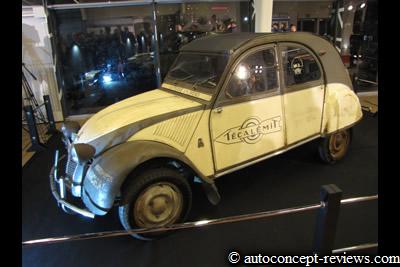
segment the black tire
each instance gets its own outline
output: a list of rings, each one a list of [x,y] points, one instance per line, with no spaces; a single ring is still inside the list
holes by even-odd
[[[352,140],[352,129],[346,129],[348,130],[339,131],[326,137],[322,138],[318,148],[319,156],[322,161],[329,164],[334,164],[342,159],[346,156]],[[339,145],[336,145],[336,140],[340,135],[343,140]]]
[[[127,177],[132,178],[123,190],[122,200],[122,204],[119,208],[119,215],[120,221],[125,229],[146,228],[168,225],[185,221],[189,213],[192,202],[192,190],[187,180],[178,170],[166,167],[149,169],[142,172],[136,177]],[[146,221],[149,216],[158,216],[154,214],[153,200],[157,200],[157,203],[164,200],[162,215],[166,209],[170,210],[170,206],[172,206],[172,218],[168,218],[167,222],[154,223]],[[146,203],[149,198],[147,194],[156,188],[164,188],[164,186],[171,191],[175,198],[165,198],[166,192],[150,199],[150,204]],[[166,234],[164,233],[132,234],[133,237],[143,240],[151,240]],[[172,203],[179,202],[179,204],[166,205],[167,201]],[[143,203],[147,204],[143,210],[139,207],[143,207]],[[147,209],[147,213],[140,211]],[[142,219],[145,215],[145,220]],[[177,199],[179,201],[173,201]]]

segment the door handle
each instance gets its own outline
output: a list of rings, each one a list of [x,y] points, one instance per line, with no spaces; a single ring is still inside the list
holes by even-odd
[[[217,113],[221,113],[223,111],[222,107],[216,107],[218,108],[214,109],[214,112]]]

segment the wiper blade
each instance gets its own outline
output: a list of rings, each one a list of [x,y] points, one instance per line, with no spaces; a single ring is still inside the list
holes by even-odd
[[[193,77],[195,75],[189,75],[183,78],[178,78],[172,79],[169,77],[168,76],[168,80],[172,80],[170,81],[176,85],[178,82],[179,81],[184,81]]]
[[[195,83],[192,87],[192,89],[196,90],[196,86],[199,85],[206,83],[210,83],[210,81],[216,77],[216,75],[212,75],[214,76],[211,76],[205,79],[196,81]],[[211,84],[214,86],[216,86],[216,84],[214,83]]]

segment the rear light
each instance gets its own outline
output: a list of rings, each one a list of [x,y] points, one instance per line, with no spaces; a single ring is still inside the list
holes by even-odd
[[[351,66],[350,65],[351,56],[349,55],[342,55],[341,57],[343,64],[347,67]]]

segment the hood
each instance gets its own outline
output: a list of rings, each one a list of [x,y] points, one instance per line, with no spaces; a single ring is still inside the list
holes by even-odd
[[[84,143],[92,145],[96,148],[96,155],[107,148],[125,141],[131,136],[138,131],[149,126],[174,117],[199,110],[204,109],[204,105],[198,102],[170,93],[157,89],[121,101],[106,108],[97,113],[86,122],[79,131],[74,143]]]

